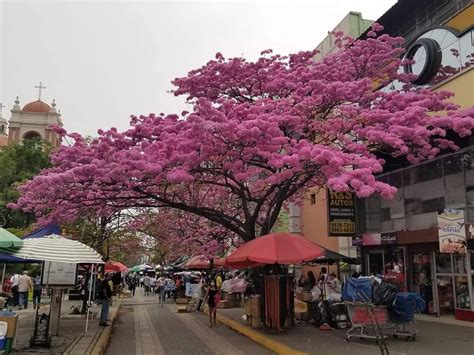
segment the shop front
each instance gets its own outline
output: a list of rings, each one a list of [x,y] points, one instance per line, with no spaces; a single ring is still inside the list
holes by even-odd
[[[438,231],[434,228],[425,230],[394,232],[396,236],[396,244],[393,240],[389,245],[385,244],[382,237],[379,243],[372,233],[371,237],[361,238],[361,250],[364,263],[364,269],[367,275],[381,275],[385,278],[398,283],[401,289],[419,293],[427,304],[426,313],[438,316],[455,316],[456,319],[474,321],[474,240],[469,240],[467,253],[439,253]]]

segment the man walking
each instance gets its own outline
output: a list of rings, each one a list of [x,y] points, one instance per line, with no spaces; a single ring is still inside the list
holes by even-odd
[[[149,277],[147,273],[144,277],[144,281],[143,281],[145,292],[145,296],[148,295],[149,295],[150,291],[150,275]]]
[[[33,280],[33,300],[34,308],[32,309],[40,308],[41,296],[42,291],[41,278],[40,274],[38,273]]]
[[[110,304],[112,296],[112,291],[109,282],[111,278],[110,274],[106,274],[104,278],[99,285],[99,290],[98,299],[101,306],[101,310],[99,324],[101,326],[108,326],[107,320],[108,318]]]
[[[22,274],[19,278],[18,285],[18,289],[20,304],[20,309],[24,308],[25,309],[29,308],[28,307],[28,294],[29,292],[32,288],[32,281],[30,277],[29,278],[28,273],[27,271],[23,271],[23,276]]]
[[[18,289],[19,277],[18,273],[15,273],[10,279],[11,285],[12,283],[11,289],[13,300],[13,306],[15,307],[19,305],[19,296]]]

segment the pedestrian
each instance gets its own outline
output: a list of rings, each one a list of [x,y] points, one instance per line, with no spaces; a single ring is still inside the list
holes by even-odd
[[[177,291],[177,296],[178,298],[182,298],[181,292],[181,288],[182,284],[183,283],[181,278],[179,274],[176,279],[175,284],[177,290],[176,293]]]
[[[155,277],[151,276],[150,279],[150,286],[152,295],[155,295],[155,291],[157,280]]]
[[[210,323],[209,326],[211,327],[216,325],[216,319],[217,307],[216,296],[218,295],[218,291],[215,280],[213,279],[207,289],[207,296],[206,294],[209,310],[209,319]]]
[[[109,309],[112,296],[112,290],[109,283],[111,279],[111,274],[106,274],[103,280],[100,282],[99,286],[98,301],[101,305],[101,310],[99,324],[101,326],[108,326],[107,319],[108,319]]]
[[[80,293],[82,300],[82,304],[81,313],[84,314],[87,312],[88,303],[89,297],[89,291],[90,275],[88,274],[87,278],[83,276],[80,282]]]
[[[18,273],[15,272],[10,279],[11,285],[11,291],[13,298],[13,306],[15,307],[19,306],[19,294],[18,289],[19,277],[20,277]]]
[[[129,291],[131,292],[132,296],[135,296],[135,292],[137,285],[138,281],[137,278],[133,277],[131,277],[129,281]]]
[[[158,281],[159,300],[160,305],[162,305],[165,303],[166,297],[166,283],[167,285],[166,279],[162,276],[158,279],[157,283]]]
[[[33,309],[40,308],[41,298],[42,289],[41,280],[41,276],[38,272],[37,274],[33,280]]]
[[[202,277],[199,283],[197,287],[196,285],[196,297],[198,300],[197,310],[201,312],[204,300],[204,299],[206,292],[206,288],[205,279],[203,278]]]
[[[147,275],[149,274],[145,274],[143,282],[145,291],[145,296],[149,295],[150,293],[150,276]]]
[[[139,280],[140,286],[141,287],[143,288],[144,286],[144,277],[145,276],[141,275]]]
[[[29,292],[32,288],[32,281],[30,277],[28,276],[28,272],[23,270],[23,274],[19,277],[18,286],[19,300],[20,304],[19,305],[21,310],[23,306],[23,308],[26,309],[28,308],[28,294]]]

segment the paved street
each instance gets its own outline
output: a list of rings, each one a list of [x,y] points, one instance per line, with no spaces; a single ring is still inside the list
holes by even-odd
[[[272,354],[268,350],[221,324],[209,329],[207,317],[200,312],[190,313],[177,313],[175,304],[171,302],[161,307],[154,296],[142,296],[140,288],[136,297],[124,301],[114,325],[111,340],[106,355],[127,354],[147,355],[158,354],[222,354],[226,355],[249,354]],[[390,338],[387,343],[391,355],[430,355],[434,354],[467,355],[474,355],[474,328],[421,321],[417,321],[418,334],[417,341]],[[355,355],[380,354],[379,347],[371,340],[362,341],[355,337],[351,343],[345,342],[345,330],[321,331],[307,324],[298,324],[281,334],[274,334],[262,331],[264,335],[297,350],[311,354],[337,355],[348,352]],[[219,312],[229,318],[239,321],[242,309],[219,310]]]
[[[114,325],[111,341],[106,353],[107,355],[134,354],[140,355],[163,354],[177,355],[182,354],[217,354],[236,355],[251,354],[260,355],[271,354],[271,352],[243,336],[220,324],[212,328],[208,327],[208,318],[200,312],[177,314],[175,303],[170,303],[163,306],[158,305],[158,298],[151,296],[146,297],[140,294],[143,290],[139,289],[136,296],[130,299],[125,299],[120,310]]]

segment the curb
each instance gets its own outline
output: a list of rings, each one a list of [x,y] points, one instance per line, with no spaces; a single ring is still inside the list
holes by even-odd
[[[249,338],[255,342],[276,353],[276,354],[289,355],[307,355],[307,353],[299,351],[289,347],[288,346],[269,337],[264,335],[260,332],[254,330],[248,327],[217,313],[216,318],[220,323],[225,325],[235,331]]]
[[[110,339],[114,322],[122,303],[122,299],[119,299],[117,303],[117,308],[111,313],[110,318],[110,325],[104,328],[96,342],[90,352],[90,355],[102,355],[104,354]]]

